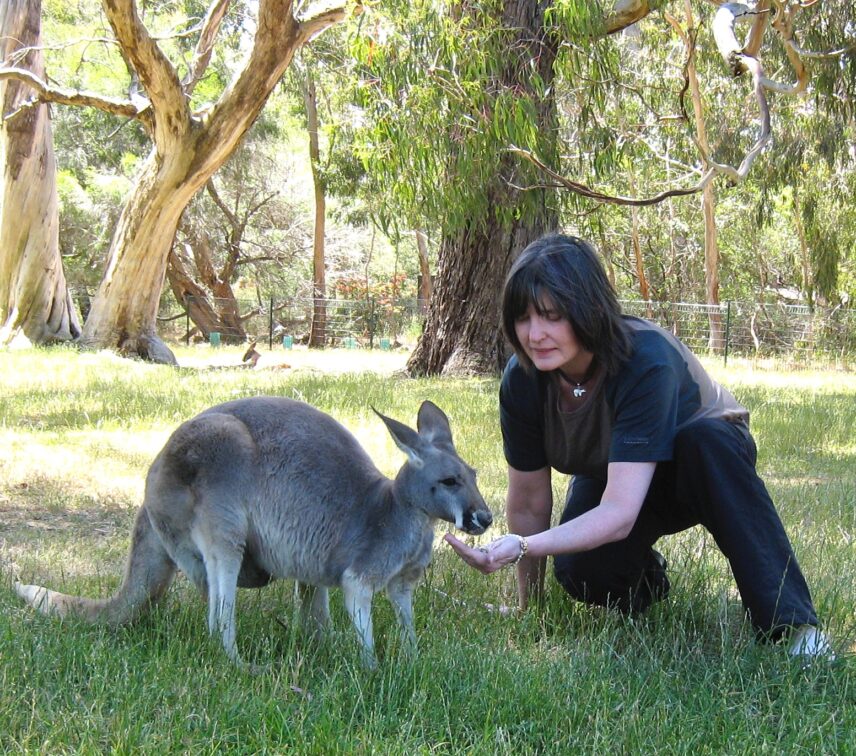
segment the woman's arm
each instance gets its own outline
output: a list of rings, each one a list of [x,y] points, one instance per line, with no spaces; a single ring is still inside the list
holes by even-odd
[[[616,462],[609,464],[607,483],[600,504],[593,509],[566,523],[531,535],[525,535],[528,548],[524,561],[536,562],[549,555],[587,551],[604,544],[626,538],[635,523],[657,465],[653,462]],[[482,549],[473,549],[447,533],[445,538],[466,563],[487,574],[518,560],[522,549],[521,539],[516,535],[503,536]]]
[[[626,538],[635,523],[651,482],[656,466],[655,462],[615,462],[608,465],[607,484],[599,505],[568,522],[528,538],[528,553],[533,557],[587,551],[602,545]]]
[[[524,472],[508,467],[508,489],[506,503],[506,515],[510,532],[524,536],[529,536],[547,530],[550,525],[552,509],[552,492],[551,471],[549,467],[530,472]],[[544,557],[536,558],[525,557],[517,563],[517,580],[519,608],[526,609],[531,595],[538,599],[542,596],[546,561]]]

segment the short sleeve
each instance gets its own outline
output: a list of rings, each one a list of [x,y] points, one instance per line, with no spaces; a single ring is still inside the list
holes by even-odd
[[[616,390],[613,402],[613,423],[609,462],[652,462],[672,460],[677,426],[680,384],[678,377],[671,365],[660,363],[647,364],[643,372],[630,373],[624,376]]]
[[[508,464],[515,469],[526,472],[542,469],[548,465],[544,447],[544,398],[536,370],[529,373],[519,364],[516,357],[512,357],[505,369],[500,388],[500,419],[505,457]]]

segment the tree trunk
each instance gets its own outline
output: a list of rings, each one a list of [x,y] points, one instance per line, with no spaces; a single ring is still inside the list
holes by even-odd
[[[429,307],[426,327],[407,365],[408,372],[415,375],[447,374],[452,375],[488,374],[499,371],[508,357],[500,327],[501,293],[505,274],[514,258],[527,244],[553,228],[546,219],[534,219],[534,225],[517,222],[510,226],[485,226],[480,224],[443,239],[439,253],[435,285]]]
[[[511,263],[527,244],[557,226],[557,216],[544,199],[529,217],[515,216],[515,220],[502,223],[497,218],[510,215],[501,211],[519,207],[519,190],[513,188],[516,171],[514,157],[506,156],[499,160],[499,168],[490,184],[484,187],[488,200],[484,215],[470,219],[463,229],[443,236],[439,252],[434,287],[424,330],[407,364],[408,372],[415,375],[438,374],[487,374],[499,371],[507,360],[508,352],[500,326],[501,291],[506,273]],[[518,44],[499,85],[530,93],[534,91],[528,73],[513,68],[514,61],[525,60],[534,62],[547,93],[538,105],[543,133],[555,133],[556,117],[552,85],[556,49],[555,40],[545,37],[544,12],[551,4],[545,0],[506,0],[503,5],[502,27],[518,31]]]
[[[704,225],[705,282],[706,302],[710,307],[708,316],[709,324],[709,349],[716,351],[724,350],[725,343],[724,326],[719,308],[719,254],[715,215],[715,201],[712,182],[707,182],[702,193],[702,206]],[[687,63],[687,73],[693,105],[698,141],[705,155],[710,154],[700,90],[694,63],[694,55],[691,55]],[[694,22],[690,0],[685,0],[685,9],[688,31],[692,33]],[[707,171],[708,165],[706,159],[703,163],[703,169]]]
[[[638,282],[640,295],[645,303],[649,311],[651,297],[649,284],[647,279],[639,232],[639,208],[634,206],[631,209],[631,244],[633,252],[635,269]],[[631,184],[635,194],[635,179],[631,171]]]
[[[58,242],[58,199],[56,187],[56,169],[48,105],[24,106],[31,94],[29,88],[16,81],[1,81],[0,88],[3,121],[0,127],[0,166],[2,170],[3,189],[0,198],[0,343],[8,343],[21,336],[35,343],[75,339],[80,334],[80,327],[64,276]],[[44,60],[39,48],[41,0],[1,0],[0,5],[0,28],[2,56],[6,62],[21,48],[30,48],[18,65],[44,78]]]
[[[188,316],[203,337],[207,339],[212,331],[218,331],[219,327],[218,317],[208,298],[206,291],[195,281],[174,249],[170,252],[167,271],[167,278],[171,289],[177,301],[186,308]],[[188,331],[187,338],[191,337]]]
[[[319,122],[317,107],[317,92],[311,70],[307,69],[304,92],[304,100],[307,122],[311,168],[313,181],[314,199],[313,268],[313,313],[310,333],[309,346],[322,347],[326,339],[326,267],[325,246],[326,224],[326,192],[324,180],[320,170]]]
[[[799,256],[801,276],[801,289],[810,308],[814,309],[815,299],[815,291],[809,248],[806,231],[802,219],[798,189],[794,185],[793,190],[793,203],[794,217],[799,243]]]
[[[725,344],[724,326],[719,308],[720,301],[719,294],[719,259],[718,242],[715,215],[715,202],[712,183],[708,183],[704,188],[702,196],[704,225],[705,255],[705,280],[706,302],[710,309],[708,315],[710,333],[708,346],[710,350],[718,352],[724,350]]]
[[[153,150],[148,158],[134,191],[122,210],[111,244],[106,271],[94,300],[80,340],[85,347],[114,347],[124,354],[169,364],[177,364],[173,354],[157,335],[156,317],[169,254],[180,217],[184,208],[201,184],[194,185],[186,180],[186,163],[192,156],[188,151],[163,162]]]
[[[231,282],[242,239],[242,228],[233,226],[227,238],[228,254],[223,270],[218,274],[213,265],[210,240],[207,234],[185,224],[182,231],[188,238],[187,247],[192,255],[199,281],[195,280],[184,261],[173,246],[168,259],[167,280],[178,302],[186,307],[189,316],[205,339],[212,332],[220,333],[225,343],[243,343],[247,337]]]
[[[422,307],[427,309],[431,297],[432,287],[427,240],[427,236],[424,231],[416,229],[415,234],[420,274],[419,279],[419,287],[418,298],[422,303]]]
[[[226,237],[226,257],[222,270],[218,273],[213,264],[210,238],[206,232],[191,234],[193,258],[201,281],[210,291],[213,297],[213,307],[217,314],[217,324],[213,330],[221,333],[227,343],[243,343],[247,338],[236,297],[231,283],[239,260],[245,225],[233,212],[226,216],[229,223],[229,231]],[[213,182],[209,181],[206,186],[213,189]]]
[[[175,356],[156,334],[156,315],[170,250],[181,214],[193,195],[233,153],[248,129],[252,125],[298,49],[313,36],[344,17],[343,7],[327,7],[311,17],[295,18],[292,0],[259,0],[256,38],[242,68],[215,104],[199,115],[189,111],[188,83],[180,80],[176,70],[142,24],[133,0],[104,0],[103,8],[125,56],[142,83],[150,100],[139,116],[149,129],[155,145],[121,214],[111,244],[106,271],[80,338],[85,345],[119,349],[123,353],[175,365]],[[204,29],[211,33],[212,43],[216,30]]]

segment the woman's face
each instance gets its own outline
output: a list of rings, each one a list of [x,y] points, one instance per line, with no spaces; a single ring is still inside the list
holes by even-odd
[[[584,349],[577,338],[571,323],[557,311],[549,298],[544,298],[540,314],[533,304],[515,321],[515,333],[526,354],[538,370],[545,371],[560,369],[571,379],[579,379],[587,372],[592,360],[592,353]]]

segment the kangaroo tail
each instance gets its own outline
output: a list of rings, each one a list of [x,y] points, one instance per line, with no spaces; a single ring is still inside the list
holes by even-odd
[[[151,524],[146,509],[142,507],[137,516],[132,535],[132,542],[122,584],[113,597],[98,600],[64,594],[40,586],[15,583],[16,594],[41,613],[58,616],[76,616],[95,624],[123,625],[134,621],[160,599],[168,588],[176,569]]]

